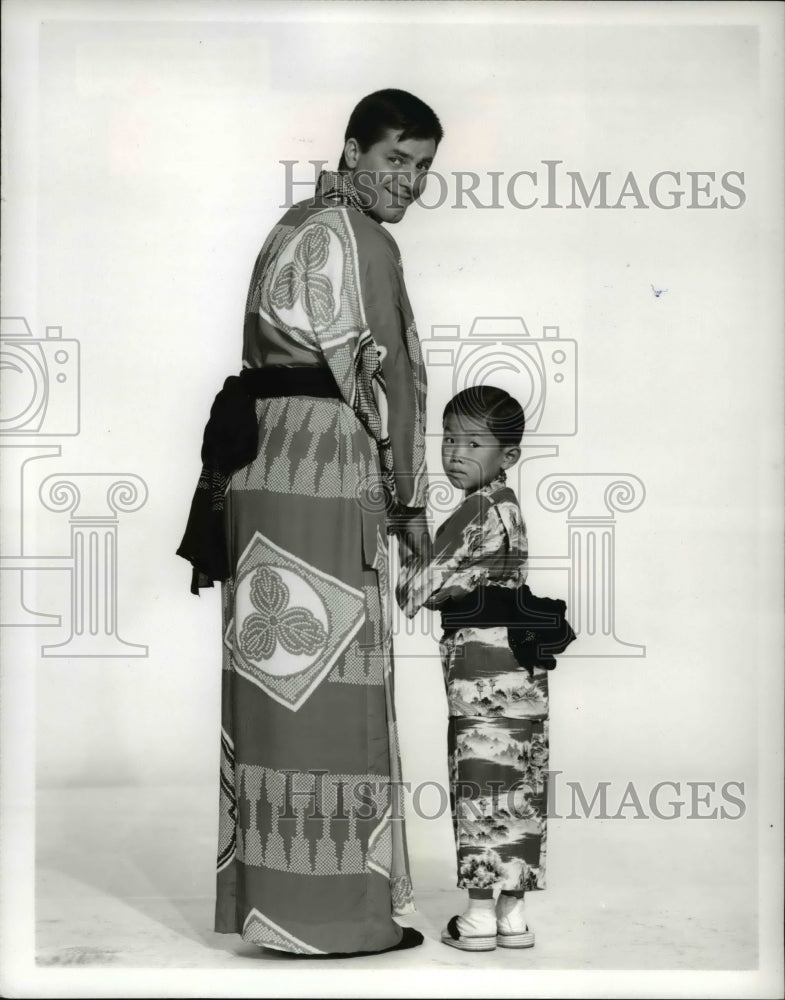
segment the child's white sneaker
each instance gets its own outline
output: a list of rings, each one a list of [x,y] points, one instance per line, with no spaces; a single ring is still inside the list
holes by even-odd
[[[487,899],[470,899],[468,908],[463,915],[451,917],[441,936],[442,942],[448,946],[467,951],[486,951],[495,950],[497,943],[497,921],[492,897]]]
[[[529,929],[525,916],[524,897],[519,897],[500,894],[496,906],[496,943],[499,947],[510,948],[529,948],[534,946],[534,934]]]

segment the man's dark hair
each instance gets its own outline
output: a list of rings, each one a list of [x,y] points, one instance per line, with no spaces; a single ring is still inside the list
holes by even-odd
[[[520,446],[525,427],[524,412],[517,400],[504,390],[494,386],[481,385],[470,387],[461,391],[448,402],[443,413],[443,420],[452,415],[485,423],[490,431],[502,446]]]
[[[344,144],[351,138],[356,139],[363,153],[383,138],[388,129],[400,133],[399,140],[416,139],[421,140],[434,139],[437,148],[443,137],[443,129],[437,116],[430,107],[414,95],[400,89],[384,89],[364,97],[352,111],[345,133]],[[338,170],[345,170],[347,166],[342,152]]]

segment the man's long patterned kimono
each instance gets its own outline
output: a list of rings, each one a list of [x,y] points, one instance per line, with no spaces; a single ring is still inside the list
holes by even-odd
[[[396,502],[410,508],[425,507],[426,473],[424,455],[425,375],[397,246],[385,229],[361,211],[352,184],[344,175],[322,174],[314,200],[294,206],[268,236],[254,268],[246,309],[243,366],[327,366],[337,382],[342,398],[282,397],[256,400],[260,439],[257,459],[232,476],[226,500],[226,523],[233,577],[223,586],[224,650],[220,819],[216,930],[241,933],[248,942],[306,954],[381,950],[396,945],[402,933],[391,915],[413,909],[400,797],[390,783],[401,780],[393,704],[390,594],[387,587],[388,549],[383,484]]]
[[[458,885],[463,888],[537,889],[545,887],[548,743],[548,670],[536,667],[531,677],[517,662],[509,646],[507,628],[467,626],[443,636],[440,647],[449,707],[448,754],[452,809],[458,859]],[[506,486],[503,472],[490,483],[468,496],[456,512],[438,528],[431,562],[403,567],[398,588],[401,603],[409,617],[424,606],[436,609],[450,598],[465,598],[480,586],[517,587],[526,582],[528,549],[525,525],[515,494]]]

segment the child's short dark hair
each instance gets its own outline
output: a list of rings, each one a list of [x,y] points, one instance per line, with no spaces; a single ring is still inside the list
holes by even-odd
[[[443,421],[451,415],[462,416],[483,422],[502,446],[519,446],[526,426],[523,409],[516,399],[504,390],[491,385],[481,385],[467,388],[458,393],[448,402],[443,414]]]

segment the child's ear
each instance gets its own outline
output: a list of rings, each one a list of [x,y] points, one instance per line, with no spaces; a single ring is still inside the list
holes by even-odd
[[[502,468],[506,470],[515,464],[519,460],[521,453],[521,448],[518,446],[513,446],[505,449],[505,450],[502,460]]]

